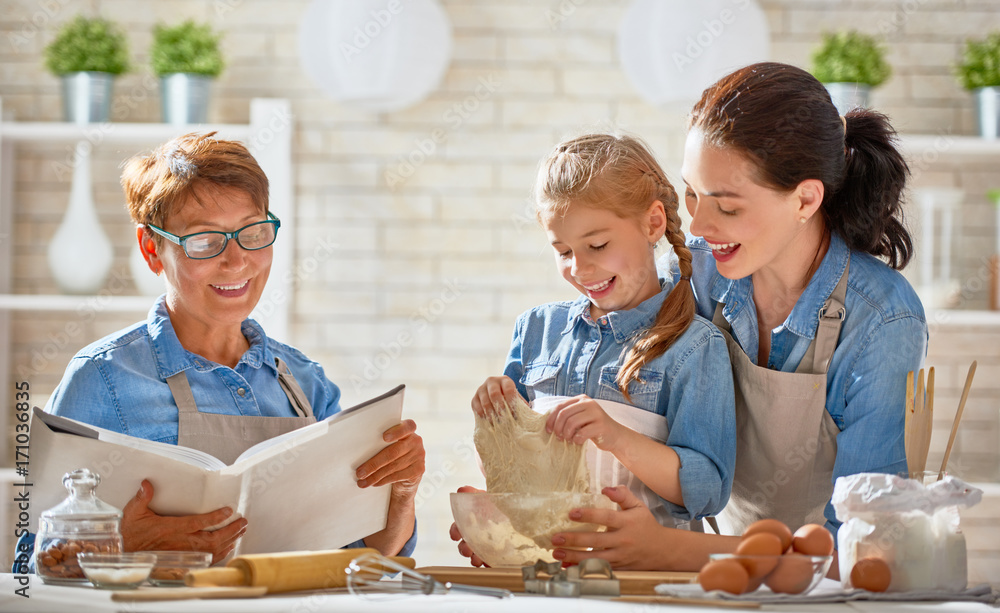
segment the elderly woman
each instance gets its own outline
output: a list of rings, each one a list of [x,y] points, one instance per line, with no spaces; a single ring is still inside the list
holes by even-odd
[[[89,345],[74,356],[47,407],[47,411],[128,435],[200,449],[229,462],[254,444],[338,413],[340,392],[321,367],[294,348],[270,338],[249,316],[262,295],[272,262],[272,249],[281,221],[268,211],[268,179],[243,144],[191,133],[164,144],[152,152],[127,161],[121,180],[141,252],[152,271],[165,277],[166,289],[145,320]],[[412,553],[416,542],[414,496],[424,469],[424,448],[413,421],[407,420],[383,433],[388,446],[358,468],[358,487],[392,485],[387,528],[348,546],[370,546],[388,555]],[[226,556],[247,527],[243,518],[215,531],[205,531],[231,515],[229,508],[186,517],[160,517],[147,508],[155,493],[147,480],[125,508],[122,529],[126,550],[191,549],[212,552],[216,561]]]

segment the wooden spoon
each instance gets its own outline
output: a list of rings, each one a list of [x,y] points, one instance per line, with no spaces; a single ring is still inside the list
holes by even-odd
[[[976,369],[978,362],[974,360],[970,366],[968,373],[967,378],[953,424],[937,480],[942,480],[953,446],[957,434],[957,430],[968,396]]]

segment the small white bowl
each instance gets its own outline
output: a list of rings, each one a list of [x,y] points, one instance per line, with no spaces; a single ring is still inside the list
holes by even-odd
[[[141,552],[126,552],[124,553],[80,553],[77,559],[84,574],[95,587],[103,589],[129,589],[136,588],[147,580],[156,561],[156,557],[153,553]]]

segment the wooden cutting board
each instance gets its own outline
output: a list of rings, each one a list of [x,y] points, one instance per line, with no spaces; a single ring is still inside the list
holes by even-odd
[[[520,568],[489,568],[432,566],[415,569],[417,572],[429,575],[439,581],[481,586],[503,588],[516,592],[524,592],[524,587]],[[619,580],[622,595],[653,595],[655,586],[662,583],[671,583],[675,584],[694,583],[698,573],[692,572],[658,571],[632,571],[622,570],[613,572]]]

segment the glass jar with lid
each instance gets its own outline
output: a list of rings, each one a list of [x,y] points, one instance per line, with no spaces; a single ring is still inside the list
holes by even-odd
[[[77,561],[77,555],[84,552],[122,552],[123,542],[120,530],[122,511],[96,498],[95,490],[100,481],[100,475],[84,468],[64,475],[62,482],[70,494],[63,502],[41,514],[39,530],[35,542],[35,555],[36,573],[47,583],[87,583],[86,578]]]

